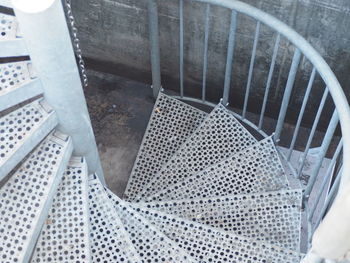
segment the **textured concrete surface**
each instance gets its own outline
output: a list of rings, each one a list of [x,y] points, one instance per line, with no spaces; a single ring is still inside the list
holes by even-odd
[[[150,84],[150,70],[148,37],[147,0],[74,0],[73,5],[84,55],[88,58],[88,66]],[[242,0],[277,17],[297,30],[322,54],[334,70],[346,91],[350,94],[348,72],[350,65],[350,51],[348,41],[348,29],[350,25],[350,1],[344,0]],[[185,94],[198,96],[202,79],[202,60],[204,36],[204,23],[205,5],[185,0]],[[178,91],[179,29],[178,0],[161,0],[159,4],[159,13],[163,86]],[[213,7],[210,18],[208,79],[208,100],[216,101],[221,97],[223,84],[230,12],[222,8]],[[232,77],[230,104],[238,107],[242,105],[255,29],[255,21],[239,15],[234,63]],[[275,36],[267,27],[262,25],[253,80],[251,96],[252,105],[248,110],[257,113],[260,109]],[[283,39],[282,41],[269,99],[270,105],[269,114],[276,118],[277,111],[290,65],[290,61],[293,51]],[[289,108],[288,120],[293,121],[298,112],[309,75],[311,68],[307,60],[303,58]],[[322,95],[324,84],[317,80],[308,105],[305,123],[309,123]],[[321,122],[324,126],[328,121],[327,112]]]
[[[107,74],[103,74],[92,71],[88,71],[89,79],[89,88],[84,88],[93,127],[107,184],[112,191],[121,196],[125,188],[145,130],[153,107],[152,90],[146,85]]]

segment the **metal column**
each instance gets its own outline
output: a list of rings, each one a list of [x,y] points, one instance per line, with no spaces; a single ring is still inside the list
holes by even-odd
[[[43,85],[45,98],[47,101],[56,112],[59,119],[59,124],[58,129],[72,137],[74,148],[74,154],[80,156],[85,156],[89,169],[89,173],[97,173],[104,183],[103,173],[90,120],[88,111],[78,70],[62,4],[60,0],[41,1],[13,0],[14,10],[27,46],[34,67]]]

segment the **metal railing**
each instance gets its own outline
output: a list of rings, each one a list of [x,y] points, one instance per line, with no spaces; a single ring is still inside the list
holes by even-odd
[[[216,105],[206,99],[207,86],[209,30],[209,18],[212,6],[220,6],[231,10],[230,26],[228,33],[228,43],[222,100],[223,105],[227,105],[230,95],[231,79],[233,66],[238,14],[247,16],[256,20],[253,46],[249,66],[247,82],[243,105],[240,113],[231,112],[238,118],[264,136],[268,136],[263,127],[271,84],[275,69],[277,56],[280,46],[281,37],[285,37],[295,49],[282,100],[274,133],[274,141],[278,144],[285,122],[291,96],[302,57],[310,62],[313,67],[300,110],[287,154],[281,154],[293,172],[296,178],[300,179],[309,151],[325,106],[326,100],[330,95],[333,101],[335,108],[318,152],[317,159],[304,193],[304,203],[308,213],[309,228],[308,232],[310,242],[314,232],[326,213],[328,207],[334,199],[340,184],[346,184],[350,177],[350,163],[344,160],[350,160],[350,109],[343,91],[336,77],[326,62],[314,48],[301,36],[291,28],[274,17],[258,9],[240,1],[230,0],[193,0],[197,2],[201,2],[206,5],[204,25],[204,44],[201,97],[197,98],[184,96],[184,4],[184,0],[179,0],[179,72],[180,78],[179,99],[200,103],[211,106]],[[272,57],[266,83],[258,125],[247,118],[247,107],[248,107],[257,48],[262,24],[274,30],[276,34]],[[299,166],[292,166],[291,158],[299,134],[307,103],[317,75],[321,77],[326,87],[312,125],[310,134],[303,152]],[[149,38],[150,38],[153,87],[153,95],[157,95],[161,88],[161,71],[159,41],[157,0],[148,0],[149,16]],[[340,123],[342,138],[332,156],[328,170],[324,174],[320,174],[320,168],[327,153],[336,129]],[[311,224],[317,206],[321,196],[325,190],[331,176],[335,180],[328,194],[321,212],[316,219],[316,224]],[[312,190],[317,192],[316,202],[309,208],[308,201]],[[314,190],[315,183],[318,176],[322,176],[322,185]],[[340,163],[341,167],[334,176],[333,167]],[[314,256],[313,260],[307,262],[316,262]]]

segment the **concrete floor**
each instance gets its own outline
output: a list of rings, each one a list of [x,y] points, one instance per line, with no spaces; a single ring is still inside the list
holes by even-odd
[[[104,171],[107,185],[115,193],[119,196],[123,194],[137,153],[153,107],[152,91],[149,86],[136,82],[120,78],[113,75],[92,71],[88,71],[89,81],[89,87],[85,89],[85,93],[89,110]]]

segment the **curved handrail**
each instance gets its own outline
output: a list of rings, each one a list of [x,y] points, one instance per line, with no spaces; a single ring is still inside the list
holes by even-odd
[[[301,52],[313,65],[322,78],[328,88],[334,102],[339,117],[344,145],[343,146],[343,158],[350,160],[350,108],[345,95],[340,84],[335,75],[329,66],[319,53],[312,47],[310,43],[292,28],[276,18],[248,4],[234,0],[193,0],[196,1],[219,6],[233,10],[251,17],[261,22],[275,30],[286,38],[298,48]],[[349,174],[348,178],[343,177],[342,181],[350,181],[350,162],[344,162],[343,174]]]

